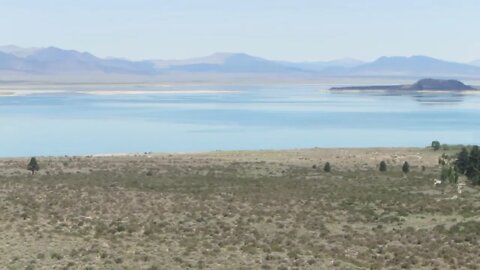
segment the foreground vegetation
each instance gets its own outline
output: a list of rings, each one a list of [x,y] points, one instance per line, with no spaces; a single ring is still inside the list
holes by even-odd
[[[39,158],[40,171],[34,175],[25,169],[29,159],[0,159],[0,265],[5,269],[403,269],[477,269],[480,264],[478,253],[480,245],[480,191],[461,177],[458,182],[469,183],[460,195],[455,185],[445,184],[434,186],[433,179],[439,177],[442,167],[438,162],[439,153],[431,150],[413,149],[395,149],[331,150],[313,149],[298,151],[268,152],[234,152],[188,155],[144,155],[132,157],[83,157]],[[379,171],[381,160],[388,169]],[[408,174],[404,173],[405,163],[409,164]]]

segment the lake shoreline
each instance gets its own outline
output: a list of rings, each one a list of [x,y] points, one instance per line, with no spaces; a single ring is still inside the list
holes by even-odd
[[[299,152],[320,152],[351,151],[355,152],[364,151],[398,152],[407,151],[425,151],[429,149],[429,147],[382,147],[318,147],[296,148],[274,149],[258,149],[236,150],[222,150],[200,151],[171,151],[125,152],[99,153],[78,154],[53,155],[36,155],[36,157],[45,158],[72,158],[76,157],[81,158],[87,158],[120,157],[118,158],[127,157],[140,157],[145,156],[149,157],[162,156],[198,156],[215,154],[216,155],[226,155],[224,156],[239,154],[247,154],[251,155],[260,154],[277,154]],[[23,159],[32,157],[27,155],[28,156],[0,156],[0,160],[19,159]],[[453,148],[459,148],[456,144]]]
[[[329,161],[338,167],[341,162],[341,167],[346,170],[358,169],[366,165],[374,167],[381,161],[387,161],[393,164],[399,164],[404,161],[412,162],[413,165],[433,166],[437,165],[438,157],[443,153],[456,153],[460,146],[451,146],[449,150],[445,150],[434,151],[428,147],[382,147],[360,148],[309,148],[277,150],[249,150],[227,151],[182,152],[155,152],[133,153],[111,153],[84,155],[36,156],[40,164],[44,161],[49,160],[60,162],[71,160],[98,161],[112,161],[124,163],[146,160],[159,161],[172,159],[185,160],[207,160],[218,161],[222,163],[230,161],[240,161],[244,162],[255,161],[289,163],[302,164],[310,162],[324,162]],[[23,157],[0,157],[0,162],[5,164],[11,161],[18,162],[27,161],[31,158],[27,156]],[[48,170],[48,166],[43,169],[43,171]],[[46,173],[40,171],[40,175]]]

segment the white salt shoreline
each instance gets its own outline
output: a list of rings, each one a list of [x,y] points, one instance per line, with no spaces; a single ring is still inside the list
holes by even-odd
[[[12,90],[0,90],[0,96],[26,96],[36,94],[46,94],[59,93],[63,93],[67,91],[57,90]]]
[[[125,90],[84,90],[86,91],[78,90],[13,90],[0,90],[0,96],[25,96],[39,94],[78,94],[91,95],[102,96],[125,95],[191,95],[214,94],[231,94],[242,93],[239,91],[215,90],[175,90],[153,91],[147,91]]]
[[[221,94],[240,93],[240,91],[215,90],[176,90],[154,91],[141,91],[129,90],[125,91],[120,90],[116,91],[74,91],[79,94],[100,95],[142,95],[153,94],[166,95],[189,94]]]

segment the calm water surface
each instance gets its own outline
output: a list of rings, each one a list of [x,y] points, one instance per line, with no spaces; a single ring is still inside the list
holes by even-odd
[[[426,146],[433,140],[439,140],[443,143],[480,143],[480,95],[463,95],[451,93],[413,93],[409,94],[365,93],[334,93],[327,91],[329,85],[302,86],[185,86],[181,87],[139,86],[122,87],[122,90],[142,91],[141,94],[94,95],[82,93],[43,93],[20,96],[0,96],[0,156],[67,155],[138,152],[180,152],[220,150],[266,149],[280,149],[314,147]],[[176,90],[214,90],[230,92],[175,93]],[[102,86],[104,90],[114,90],[118,88]],[[163,94],[157,91],[170,91]]]

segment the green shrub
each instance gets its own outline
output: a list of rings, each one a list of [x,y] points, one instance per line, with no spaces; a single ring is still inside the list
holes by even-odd
[[[455,169],[451,166],[444,166],[443,168],[442,166],[441,174],[440,179],[441,177],[442,182],[448,181],[451,184],[456,184],[458,180],[458,174]]]
[[[64,257],[62,255],[56,252],[53,252],[51,255],[52,260],[53,259],[60,260]]]
[[[461,222],[456,224],[449,229],[450,234],[451,233],[462,234],[473,234],[478,235],[480,232],[480,222],[471,220],[473,221]]]

